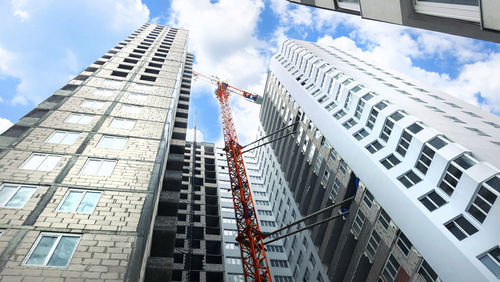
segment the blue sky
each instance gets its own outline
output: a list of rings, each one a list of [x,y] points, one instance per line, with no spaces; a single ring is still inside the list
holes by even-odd
[[[292,4],[284,0],[174,0],[170,1],[150,0],[88,0],[84,1],[15,0],[0,2],[0,13],[3,23],[0,27],[0,132],[25,114],[143,23],[147,21],[180,27],[190,30],[189,50],[195,54],[195,71],[219,76],[239,88],[262,94],[270,58],[278,49],[280,44],[287,37],[335,45],[341,48],[350,50],[381,65],[406,74],[493,113],[500,114],[500,80],[491,74],[500,73],[500,48],[498,44],[376,22],[363,20],[359,17]],[[198,128],[205,141],[220,142],[222,138],[217,104],[212,95],[213,89],[202,82],[194,82],[189,127],[193,128],[194,112],[198,117]],[[240,99],[233,99],[232,104],[240,139],[243,144],[255,138],[259,107]]]

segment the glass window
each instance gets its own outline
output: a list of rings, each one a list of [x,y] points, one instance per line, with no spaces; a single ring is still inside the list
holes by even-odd
[[[364,224],[365,218],[365,216],[359,208],[353,223],[352,230],[355,236],[358,237]]]
[[[420,182],[422,179],[416,174],[411,170],[406,173],[400,176],[398,179],[406,188],[409,188]]]
[[[372,143],[367,146],[366,147],[366,148],[369,152],[373,154],[383,148],[385,146],[381,145],[378,141],[373,141]]]
[[[123,104],[120,109],[120,111],[125,113],[140,114],[142,111],[143,107],[135,105],[127,104]]]
[[[120,150],[124,149],[128,140],[128,138],[127,137],[123,137],[113,136],[104,135],[101,139],[97,145],[98,148],[111,149],[116,149]]]
[[[378,233],[374,230],[373,231],[367,244],[366,251],[367,257],[372,261],[374,260],[375,256],[381,241],[381,238]]]
[[[148,95],[136,93],[131,93],[130,95],[129,93],[129,98],[134,100],[141,101],[146,101],[148,96]]]
[[[391,221],[391,219],[390,217],[384,209],[381,209],[381,210],[378,221],[380,222],[382,226],[386,229],[388,228]]]
[[[400,268],[400,264],[399,263],[393,255],[391,254],[388,259],[384,268],[381,275],[384,279],[384,281],[388,282],[392,282],[396,280],[395,279]]]
[[[397,157],[392,154],[388,156],[380,161],[383,166],[387,169],[390,169],[397,165],[401,162]]]
[[[472,235],[478,231],[478,229],[473,225],[462,215],[459,217],[445,225],[445,226],[458,240],[462,240]]]
[[[52,171],[56,166],[61,159],[62,157],[63,156],[48,154],[32,153],[28,159],[22,164],[20,168],[23,169],[31,170],[48,171]]]
[[[80,240],[80,236],[76,235],[68,234],[42,233],[38,238],[25,261],[25,265],[45,266],[60,267],[66,267],[69,263]]]
[[[374,200],[374,196],[367,190],[365,190],[365,193],[363,197],[363,202],[368,206],[366,207],[371,208],[372,205]]]
[[[117,161],[115,160],[99,159],[89,158],[83,167],[81,171],[81,174],[85,175],[104,176],[111,176]]]
[[[16,208],[20,208],[24,207],[24,206],[34,193],[38,187],[15,184],[9,184],[5,183],[0,186],[0,207]]]
[[[435,190],[433,190],[420,199],[420,201],[429,211],[433,211],[447,203]]]
[[[69,123],[85,125],[90,124],[93,118],[93,115],[84,114],[72,113],[66,118],[65,123]]]
[[[61,202],[58,208],[59,211],[75,212],[80,213],[92,213],[100,197],[101,192],[82,190],[69,190],[66,194],[64,198]]]
[[[396,243],[401,251],[403,251],[401,252],[407,256],[408,256],[409,253],[412,247],[412,245],[408,238],[405,236],[403,232],[400,232],[398,239]]]
[[[136,121],[134,120],[119,118],[113,118],[112,122],[111,122],[109,127],[115,128],[126,129],[130,130],[134,128]]]
[[[70,145],[74,143],[77,139],[79,137],[80,133],[76,132],[63,131],[55,130],[46,140],[45,142],[48,143],[61,144],[66,145]]]
[[[469,21],[478,22],[480,21],[480,14],[478,4],[478,0],[415,0],[415,11],[419,13],[442,17],[446,17]]]
[[[368,133],[365,129],[361,129],[361,130],[354,134],[353,135],[358,141],[362,139],[368,135]]]
[[[102,89],[96,89],[93,93],[93,95],[98,96],[109,97],[113,95],[113,91],[112,90]]]
[[[478,258],[497,278],[500,278],[500,249],[498,246],[491,250],[487,253],[483,255]]]
[[[445,173],[444,174],[440,183],[439,186],[448,196],[451,196],[459,182],[464,171],[473,166],[477,162],[467,155],[464,154],[450,162]]]
[[[481,185],[475,197],[469,207],[467,211],[476,219],[481,223],[483,223],[488,213],[495,202],[497,198],[500,194],[500,179],[497,175]]]
[[[80,107],[86,108],[99,109],[103,108],[103,107],[105,104],[105,102],[103,101],[89,99],[86,99],[81,103]]]
[[[423,260],[421,265],[418,271],[419,274],[425,282],[436,282],[441,281],[438,276],[428,263],[427,264],[426,260]]]

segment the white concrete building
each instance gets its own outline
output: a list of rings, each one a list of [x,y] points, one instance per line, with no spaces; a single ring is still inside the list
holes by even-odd
[[[305,215],[328,204],[323,200],[330,193],[331,202],[337,202],[352,194],[357,198],[350,208],[351,214],[343,224],[332,222],[326,230],[312,232],[322,263],[326,266],[329,278],[336,281],[353,281],[361,278],[365,280],[402,281],[497,281],[500,276],[500,204],[496,199],[500,193],[500,118],[406,76],[382,69],[339,49],[296,40],[287,40],[278,54],[272,59],[260,117],[265,132],[270,132],[298,120],[297,135],[277,142],[272,147],[299,208]],[[351,176],[344,196],[332,178],[338,171]],[[381,256],[380,236],[390,250]],[[356,253],[364,252],[370,259],[365,262]],[[393,233],[381,233],[380,224]],[[345,234],[346,225],[352,222],[354,226]],[[368,248],[378,241],[377,248]],[[370,236],[376,230],[377,236]]]

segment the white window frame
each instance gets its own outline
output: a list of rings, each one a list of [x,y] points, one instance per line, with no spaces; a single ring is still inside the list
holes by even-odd
[[[93,115],[78,113],[71,113],[65,120],[64,122],[67,123],[74,124],[87,125],[91,123],[93,119],[94,116]],[[77,122],[72,122],[68,121],[73,117],[77,117],[78,118]],[[90,116],[90,120],[87,121],[89,122],[82,122],[82,119],[85,118],[89,118]]]
[[[115,167],[116,167],[117,161],[115,160],[106,159],[92,158],[88,158],[84,165],[83,166],[80,172],[81,175],[100,176],[106,176],[108,177],[112,175]],[[100,161],[100,163],[96,171],[96,174],[85,173],[85,171],[88,165],[91,161]],[[105,174],[101,172],[100,171],[104,162],[112,162],[114,163],[113,167],[110,172]]]
[[[122,150],[126,147],[126,143],[127,143],[128,139],[127,137],[117,136],[107,135],[103,135],[98,143],[96,147],[99,148],[107,149]],[[112,139],[113,140],[117,139],[121,140],[125,140],[126,141],[122,144],[124,145],[119,147],[108,146],[104,146],[103,143],[106,138]],[[114,144],[113,142],[110,143]]]
[[[5,187],[6,186],[17,186],[15,192],[10,195],[8,199],[1,199],[0,197],[0,207],[3,208],[7,208],[22,209],[31,198],[36,191],[38,187],[36,186],[24,185],[20,184],[2,183],[0,186],[0,191],[2,191]],[[14,198],[21,188],[30,188],[34,189],[30,196],[24,200],[24,202],[21,207],[20,205],[19,207],[13,206],[7,206],[8,203]]]
[[[132,93],[130,94],[129,94],[128,98],[131,99],[139,101],[146,101],[148,97],[148,95],[140,93]]]
[[[60,268],[64,268],[68,266],[77,249],[81,239],[81,235],[61,233],[52,233],[44,232],[39,235],[37,239],[28,253],[26,257],[23,261],[22,265],[28,266],[39,267]],[[47,265],[59,243],[62,237],[75,237],[79,239],[66,265],[64,266],[51,266]],[[37,247],[40,241],[44,236],[51,237],[57,237],[56,241],[51,248],[45,259],[44,263],[42,265],[28,264],[27,263],[32,254]]]
[[[97,100],[91,99],[85,99],[80,105],[80,107],[84,108],[97,109],[102,109],[104,106],[106,102],[104,101]]]
[[[69,189],[66,193],[62,200],[60,202],[56,210],[59,212],[77,213],[88,214],[92,214],[99,201],[101,196],[102,196],[102,192],[94,190],[85,190],[73,189]],[[87,193],[87,192],[94,193],[99,193],[99,197],[96,202],[91,212],[79,212],[77,211],[82,201]],[[67,198],[72,191],[79,192],[83,192],[83,193],[81,197],[75,206],[72,211],[61,210],[60,208],[67,199]]]
[[[122,105],[120,108],[120,112],[134,114],[139,114],[142,112],[143,108],[142,106],[130,104],[122,104]]]
[[[500,246],[495,246],[486,252],[477,257],[480,262],[495,276],[498,278],[500,278],[500,264],[490,253],[494,250],[498,249],[499,247]],[[482,259],[485,258],[489,259],[490,263],[494,263],[490,266],[496,267],[497,274],[493,273],[493,270],[488,267]]]
[[[109,127],[112,128],[120,129],[131,130],[135,127],[136,121],[136,120],[122,118],[114,117],[112,121],[110,122]],[[126,127],[122,126],[117,126],[123,123],[117,124],[117,123],[121,122],[125,122],[125,120],[127,125]],[[133,125],[132,123],[133,121]]]
[[[450,18],[458,19],[475,22],[480,22],[480,13],[479,6],[464,5],[444,3],[436,3],[424,1],[415,0],[415,12],[434,16]]]
[[[72,145],[77,140],[80,135],[80,133],[78,132],[67,131],[59,130],[54,130],[50,136],[45,140],[45,143],[57,144],[64,145]],[[53,139],[56,134],[62,134],[60,133],[64,134],[64,135],[59,142],[54,142],[49,139]],[[68,143],[62,142],[67,138],[70,137],[72,137],[69,139],[73,141],[74,142]],[[77,137],[72,140],[71,138],[73,137],[75,136]]]
[[[113,91],[114,90],[98,88],[94,90],[93,95],[95,96],[106,97],[110,97],[114,94]]]
[[[62,157],[61,155],[48,154],[40,153],[32,153],[28,158],[20,167],[22,169],[30,170],[45,171],[51,171],[56,168],[58,163],[61,161]],[[37,168],[25,168],[28,164],[35,156],[42,156],[45,158],[35,167]],[[57,162],[51,167],[44,164],[49,157],[55,157],[59,158]]]

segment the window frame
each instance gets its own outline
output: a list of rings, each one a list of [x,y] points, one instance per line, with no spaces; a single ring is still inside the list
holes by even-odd
[[[54,268],[66,268],[70,263],[76,251],[81,240],[82,235],[79,234],[61,233],[41,232],[32,246],[22,263],[23,266],[41,267]],[[62,238],[63,237],[74,237],[78,238],[78,241],[71,253],[70,257],[65,266],[55,266],[47,265],[52,257]],[[46,257],[43,264],[41,265],[32,264],[28,264],[28,261],[40,242],[44,236],[53,237],[57,236],[56,242],[54,243]]]
[[[445,3],[440,3],[414,0],[414,7],[416,13],[424,14],[441,17],[450,18],[468,21],[475,22],[480,22],[480,13],[479,6],[466,5]]]
[[[56,209],[56,211],[60,212],[64,212],[82,214],[92,214],[97,206],[102,195],[102,191],[90,190],[70,189],[68,189],[63,198],[60,202]],[[98,193],[99,195],[98,199],[93,207],[91,212],[79,212],[77,211],[87,192],[94,193]],[[64,203],[67,199],[69,195],[72,191],[79,192],[83,192],[83,194],[79,200],[78,201],[73,210],[71,211],[62,210],[60,209]]]
[[[63,130],[59,130],[55,129],[50,135],[50,136],[45,139],[44,143],[56,144],[61,145],[73,145],[79,137],[81,133],[82,132],[68,131]],[[60,133],[64,133],[64,137],[62,137],[60,142],[50,142],[50,139],[54,137],[54,135]],[[76,138],[74,139],[72,143],[63,143],[62,141],[70,135],[70,134],[74,136],[75,134],[76,136]]]
[[[23,163],[23,164],[18,168],[27,170],[46,171],[53,171],[57,166],[63,157],[62,155],[53,154],[41,153],[36,153],[34,152],[30,154],[30,155]],[[34,156],[44,156],[44,158],[34,169],[28,168],[24,168],[31,160]],[[41,167],[46,167],[43,165],[49,156],[54,157],[59,157],[59,159],[54,165],[54,166],[49,169],[48,168],[48,167],[44,169],[38,169]]]
[[[4,200],[0,199],[0,208],[4,208],[21,209],[23,208],[36,192],[38,188],[38,186],[26,185],[20,184],[6,183],[2,183],[0,186],[0,191],[2,191],[5,187],[6,186],[16,186],[16,189],[9,198]],[[23,187],[34,189],[30,196],[26,198],[22,206],[16,207],[18,206],[7,206],[7,205],[16,195]]]

